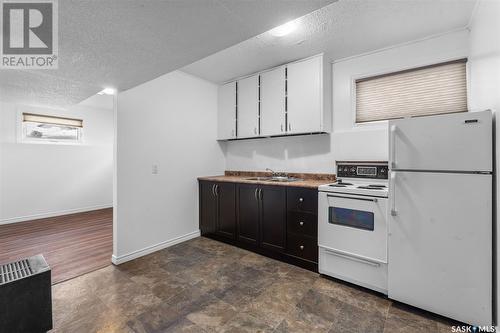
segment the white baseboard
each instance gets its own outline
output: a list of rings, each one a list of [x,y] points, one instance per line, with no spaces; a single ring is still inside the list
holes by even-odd
[[[13,223],[26,221],[40,219],[53,217],[71,214],[85,212],[89,211],[102,209],[109,208],[113,207],[113,204],[107,204],[103,205],[99,205],[74,209],[70,209],[52,212],[42,213],[24,216],[19,217],[15,217],[0,219],[0,225]]]
[[[124,255],[118,256],[114,254],[112,256],[112,264],[119,265],[126,262],[146,255],[160,250],[177,244],[200,236],[201,235],[200,230],[196,230],[196,231],[174,238],[151,246],[135,251],[129,253]]]

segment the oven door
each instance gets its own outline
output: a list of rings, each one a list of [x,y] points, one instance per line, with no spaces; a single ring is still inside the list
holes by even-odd
[[[362,260],[372,261],[378,263],[387,263],[387,198],[381,198],[339,193],[320,192],[319,199],[319,225],[318,236],[319,246],[344,255]]]

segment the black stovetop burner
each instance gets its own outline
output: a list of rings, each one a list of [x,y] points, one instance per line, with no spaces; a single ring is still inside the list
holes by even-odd
[[[339,182],[337,183],[329,185],[332,187],[345,187],[353,185],[354,184],[350,183]]]

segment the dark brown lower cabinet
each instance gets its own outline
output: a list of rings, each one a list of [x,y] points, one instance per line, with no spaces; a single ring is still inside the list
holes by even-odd
[[[236,238],[236,234],[235,193],[235,184],[231,183],[220,183],[200,181],[199,185],[200,209],[200,229],[202,235],[210,235],[214,234],[232,240]]]
[[[252,245],[257,246],[259,241],[258,237],[259,233],[259,207],[258,186],[249,184],[236,184],[237,192],[237,214],[238,226],[237,239],[242,242]]]
[[[309,262],[318,262],[318,217],[317,213],[318,207],[318,190],[298,188],[288,188],[287,193],[287,238],[286,253],[291,256],[296,257]]]
[[[235,196],[235,184],[231,183],[221,183],[216,183],[215,192],[218,201],[217,206],[218,213],[217,215],[215,232],[223,237],[231,239],[236,239],[236,218],[235,203],[236,205]]]
[[[280,252],[284,250],[286,245],[286,188],[277,186],[259,186],[260,202],[260,243],[261,247]]]
[[[280,260],[301,266],[317,272],[318,253],[317,240],[317,190],[311,189],[269,185],[200,181],[199,185],[200,209],[200,227],[202,235],[222,241]]]
[[[215,232],[217,215],[217,199],[214,191],[215,183],[211,182],[201,181],[199,183],[199,192],[200,230],[202,235],[209,235]]]

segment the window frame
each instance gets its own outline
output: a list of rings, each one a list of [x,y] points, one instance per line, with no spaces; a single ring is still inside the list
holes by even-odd
[[[369,72],[361,74],[352,75],[350,81],[351,103],[351,118],[352,128],[357,129],[366,129],[385,128],[390,119],[386,119],[363,122],[356,122],[357,109],[356,98],[356,81],[376,77],[389,75],[407,71],[417,70],[421,68],[443,65],[447,63],[465,60],[466,89],[467,111],[465,112],[470,112],[470,63],[468,55],[459,55],[454,57],[424,62],[420,63],[416,63],[410,66],[396,66],[377,71]]]
[[[48,113],[43,113],[24,111],[19,110],[17,118],[17,139],[18,143],[31,144],[37,144],[60,145],[82,145],[84,141],[83,119],[72,118]],[[37,115],[45,117],[78,120],[82,122],[82,127],[74,126],[68,126],[70,127],[74,127],[78,129],[78,140],[50,139],[38,139],[30,138],[27,136],[25,124],[24,118],[24,114]],[[32,123],[38,123],[36,122],[29,122]]]

